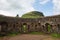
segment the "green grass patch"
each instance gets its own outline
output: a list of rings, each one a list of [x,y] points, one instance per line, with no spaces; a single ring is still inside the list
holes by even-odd
[[[41,32],[31,32],[28,34],[39,34],[37,35],[42,34],[44,33]]]
[[[9,36],[15,36],[22,33],[18,32],[10,32],[6,34],[0,34],[0,37]]]
[[[15,36],[21,33],[19,32],[11,32],[6,35],[8,36]]]
[[[1,35],[0,33],[0,37],[3,37],[5,35]]]
[[[56,38],[60,38],[60,34],[56,33],[52,33],[51,36]]]

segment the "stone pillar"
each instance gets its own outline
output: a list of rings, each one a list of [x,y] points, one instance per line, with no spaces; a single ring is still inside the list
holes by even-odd
[[[52,27],[53,33],[56,33],[57,31],[57,25],[53,25]]]
[[[41,32],[42,32],[42,26],[39,22],[38,24],[38,31]]]
[[[57,32],[60,33],[60,24],[57,24]]]
[[[8,23],[8,24],[7,30],[8,34],[11,28],[10,23]]]
[[[31,30],[29,31],[33,32],[34,30],[34,24],[32,22],[30,25]]]
[[[0,26],[0,33],[1,31],[1,24]]]
[[[19,32],[21,32],[21,24],[19,24]]]
[[[42,28],[42,32],[45,32],[45,26],[43,25],[40,27]]]
[[[29,24],[27,30],[28,28],[28,32],[30,32],[31,28],[30,30],[30,26]]]

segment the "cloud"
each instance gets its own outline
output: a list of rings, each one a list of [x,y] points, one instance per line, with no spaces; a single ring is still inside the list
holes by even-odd
[[[45,4],[51,0],[40,0],[40,4]]]
[[[0,15],[3,15],[1,14],[11,16],[13,15],[9,13],[10,12],[0,10]]]
[[[60,14],[60,0],[53,0],[53,6],[54,4],[53,11],[54,15],[56,15]]]
[[[33,3],[34,5],[35,0],[0,0],[0,14],[13,16],[14,13],[14,16],[17,14],[21,15],[20,16],[27,12],[36,10],[33,8]]]

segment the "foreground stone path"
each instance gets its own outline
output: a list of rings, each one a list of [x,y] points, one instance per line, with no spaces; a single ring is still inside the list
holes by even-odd
[[[52,36],[44,35],[38,35],[26,34],[21,34],[23,35],[18,35],[11,37],[6,37],[0,38],[0,40],[60,40],[60,39],[56,39],[51,37]]]

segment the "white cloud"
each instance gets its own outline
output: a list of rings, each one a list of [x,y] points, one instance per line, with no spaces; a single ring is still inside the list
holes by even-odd
[[[11,16],[13,14],[8,13],[10,12],[0,10],[0,15],[3,15],[1,14]]]
[[[8,15],[12,16],[14,13],[14,17],[16,14],[20,14],[20,16],[25,13],[30,11],[34,11],[35,9],[34,10],[33,5],[35,1],[36,0],[0,0],[0,14]]]
[[[53,0],[53,6],[54,4],[53,11],[54,15],[56,15],[60,14],[60,0]]]
[[[20,7],[24,7],[21,9],[25,11],[23,12],[27,12],[35,10],[33,7],[33,2],[34,4],[35,0],[22,0],[18,3],[22,6]]]
[[[40,0],[40,4],[45,4],[51,0]]]

